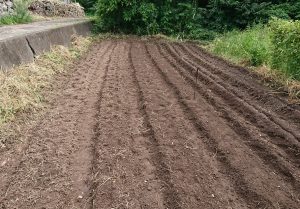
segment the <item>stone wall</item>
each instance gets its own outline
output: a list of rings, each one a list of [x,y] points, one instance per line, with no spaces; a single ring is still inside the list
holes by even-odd
[[[0,16],[2,16],[6,14],[11,14],[13,11],[13,0],[0,0]]]
[[[85,16],[83,7],[82,7],[77,3],[64,3],[64,1],[50,0],[35,0],[29,5],[29,9],[32,13],[48,17],[83,17]]]

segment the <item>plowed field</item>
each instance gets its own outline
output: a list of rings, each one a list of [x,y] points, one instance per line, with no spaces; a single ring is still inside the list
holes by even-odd
[[[283,99],[273,94],[271,90],[259,83],[257,77],[245,69],[237,67],[211,55],[192,43],[172,43],[160,40],[143,40],[134,38],[106,40],[94,45],[86,56],[78,62],[72,74],[61,77],[54,88],[58,95],[51,100],[51,107],[42,119],[25,134],[27,141],[21,150],[5,152],[0,158],[0,208],[15,208],[30,209],[34,208],[123,209],[127,208],[162,209],[194,209],[257,208],[296,209],[300,208],[300,109],[295,105],[290,105]]]

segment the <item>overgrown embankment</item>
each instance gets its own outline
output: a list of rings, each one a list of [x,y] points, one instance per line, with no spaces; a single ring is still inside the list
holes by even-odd
[[[300,97],[300,66],[299,68],[300,58],[299,52],[300,46],[300,21],[291,21],[276,19],[272,19],[268,25],[260,25],[241,31],[235,31],[229,32],[212,41],[208,48],[214,53],[232,61],[236,63],[248,66],[255,66],[256,71],[268,80],[275,81],[275,86],[279,87],[282,91],[287,91],[290,96],[295,97]]]

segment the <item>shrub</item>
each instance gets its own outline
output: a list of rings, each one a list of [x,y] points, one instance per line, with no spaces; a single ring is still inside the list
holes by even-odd
[[[235,31],[229,32],[220,37],[215,39],[210,46],[212,51],[217,54],[223,56],[232,60],[236,62],[241,62],[256,66],[264,64],[268,64],[270,62],[271,48],[271,44],[269,36],[269,29],[261,25],[258,25],[251,28],[249,28],[244,31]]]
[[[222,32],[234,29],[244,29],[254,24],[261,23],[267,23],[272,16],[289,19],[293,19],[300,18],[300,2],[297,0],[291,0],[288,2],[284,0],[255,0],[251,1],[225,0],[169,0],[165,1],[151,0],[98,0],[96,8],[97,22],[98,30],[102,32],[116,32],[131,33],[139,35],[161,33],[167,35],[173,35],[181,38],[198,39],[210,39],[214,38],[217,32]]]
[[[169,18],[170,23],[171,27],[175,29],[172,34],[176,34],[178,38],[179,37],[185,39],[192,39],[211,40],[216,37],[216,32],[208,27],[204,27],[205,17],[204,18],[205,9],[196,6],[196,5],[189,3],[178,3],[176,7],[173,8],[173,17]],[[161,32],[168,34],[166,29]]]
[[[15,0],[17,1],[14,1],[14,6],[15,6],[13,14],[9,15],[6,15],[0,18],[0,25],[5,25],[16,24],[27,23],[32,21],[32,18],[28,10],[28,1],[19,0]]]
[[[202,27],[204,17],[203,12],[206,10],[197,6],[196,1],[189,0],[185,1],[176,1],[168,0],[170,1],[140,0],[117,0],[113,1],[107,0],[98,0],[96,16],[97,14],[97,27],[100,32],[119,32],[143,35],[147,34],[150,35],[160,33],[167,35],[175,35],[181,38],[189,38],[196,39],[201,38],[206,39],[210,39],[214,37],[215,33],[208,29]]]
[[[206,26],[214,28],[218,30],[230,30],[235,28],[244,29],[251,25],[259,23],[268,23],[271,17],[275,17],[287,19],[295,19],[300,18],[300,4],[299,0],[288,0],[290,1],[282,0],[249,0],[245,1],[233,0],[210,0],[207,7],[206,16]]]
[[[300,21],[291,21],[275,19],[270,22],[271,34],[271,40],[273,45],[273,49],[272,56],[273,57],[272,62],[273,67],[284,72],[287,75],[300,81],[300,64],[299,66],[300,60]]]
[[[119,32],[139,34],[139,35],[146,34],[153,34],[158,32],[158,25],[157,21],[158,15],[158,11],[156,5],[150,2],[134,0],[135,1],[127,0],[117,0],[113,1],[107,0],[99,0],[97,6],[97,13],[98,19],[97,24],[99,31],[112,32]]]

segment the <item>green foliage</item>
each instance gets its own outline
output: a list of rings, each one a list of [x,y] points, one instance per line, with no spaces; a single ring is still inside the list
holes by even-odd
[[[132,33],[139,34],[152,34],[158,32],[158,25],[157,21],[158,11],[154,4],[152,3],[136,0],[131,1],[127,0],[99,0],[97,7],[98,22],[97,22],[99,29],[103,31],[118,32]]]
[[[270,33],[269,29],[260,25],[254,26],[256,27],[246,29],[245,31],[235,31],[229,32],[218,38],[214,40],[210,46],[213,52],[219,55],[223,56],[232,60],[236,62],[241,62],[256,66],[264,64],[268,64],[270,62],[271,48]]]
[[[5,25],[18,24],[27,23],[32,21],[32,18],[28,10],[28,1],[17,0],[15,1],[14,2],[14,10],[13,14],[10,15],[6,15],[0,18],[0,25]]]
[[[247,0],[243,1],[233,0],[210,0],[207,9],[208,24],[210,24],[215,28],[219,30],[230,30],[234,28],[244,29],[250,25],[260,23],[267,23],[271,17],[275,17],[287,19],[295,19],[300,18],[299,14],[300,12],[300,2],[297,0]]]
[[[96,16],[97,14],[97,28],[102,32],[119,32],[136,34],[141,35],[162,33],[168,35],[175,35],[181,38],[206,39],[212,39],[216,33],[202,27],[203,17],[202,8],[197,7],[196,2],[191,0],[185,1],[181,1],[169,0],[165,1],[145,0],[98,0]]]
[[[175,11],[171,14],[175,15],[169,19],[170,23],[169,24],[173,30],[172,32],[168,32],[167,28],[161,31],[164,33],[169,34],[177,34],[178,37],[185,39],[198,39],[209,40],[213,39],[216,35],[217,34],[214,30],[210,30],[208,27],[204,27],[204,21],[205,23],[204,15],[205,9],[197,7],[193,4],[189,3],[179,3],[176,5],[178,6],[173,9]]]
[[[249,23],[253,24],[252,23],[266,19],[265,14],[265,8],[269,7],[271,3],[262,1],[245,1],[223,0],[211,0],[209,4],[207,13],[209,20],[213,22],[212,26],[219,30],[237,28],[242,28],[242,29],[247,27]]]
[[[93,14],[95,11],[95,6],[97,2],[97,0],[76,0],[76,2],[77,2],[82,6],[84,7],[86,13],[91,14]]]
[[[210,45],[210,49],[215,53],[237,62],[241,62],[256,66],[264,64],[280,71],[290,78],[300,80],[300,20],[295,20],[297,21],[278,19],[272,19],[267,27],[259,25],[252,28],[249,28],[243,31],[234,31],[227,33],[213,41]]]
[[[154,0],[99,0],[96,6],[97,24],[98,30],[102,32],[118,32],[140,34],[149,34],[162,33],[168,35],[175,35],[182,38],[197,39],[213,39],[218,32],[222,32],[234,29],[244,29],[251,25],[259,23],[267,23],[272,16],[288,19],[295,19],[300,18],[300,2],[297,0],[248,0],[243,1],[239,0],[168,0],[164,1]]]
[[[272,64],[274,68],[281,70],[287,75],[292,77],[292,78],[300,80],[300,64],[299,66],[300,60],[300,21],[291,21],[275,19],[270,22],[270,27],[272,32],[271,34],[271,38],[273,46],[272,60]]]

